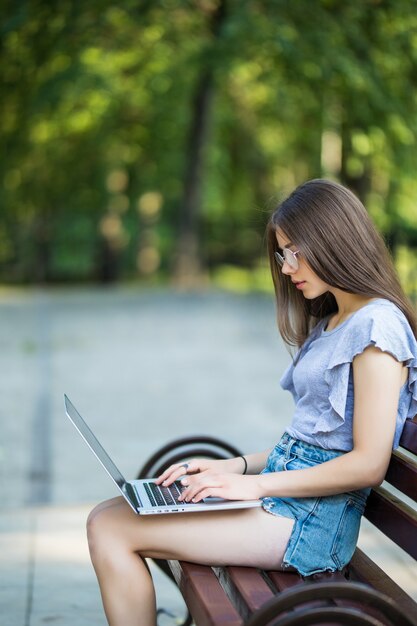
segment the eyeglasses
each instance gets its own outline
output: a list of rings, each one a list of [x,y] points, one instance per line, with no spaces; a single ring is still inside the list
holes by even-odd
[[[299,269],[299,264],[297,256],[300,252],[299,250],[293,251],[288,248],[283,248],[283,255],[276,251],[275,251],[274,255],[277,262],[281,268],[286,261],[290,267],[295,270]]]

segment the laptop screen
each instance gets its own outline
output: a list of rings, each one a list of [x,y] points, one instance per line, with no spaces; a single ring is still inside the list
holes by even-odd
[[[74,406],[66,395],[64,395],[66,411],[67,415],[95,455],[113,480],[114,480],[120,489],[125,485],[125,479],[104,449]]]

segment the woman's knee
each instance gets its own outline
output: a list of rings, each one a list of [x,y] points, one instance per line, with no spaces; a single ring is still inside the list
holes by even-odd
[[[103,550],[112,543],[112,535],[114,532],[113,509],[118,503],[113,499],[101,503],[92,509],[88,516],[86,525],[88,542],[90,553],[92,557],[96,554],[98,550],[102,551]]]

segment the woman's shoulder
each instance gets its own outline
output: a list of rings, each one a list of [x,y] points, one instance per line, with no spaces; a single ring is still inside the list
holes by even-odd
[[[391,353],[400,361],[406,361],[417,358],[417,342],[405,315],[395,304],[388,300],[382,298],[373,300],[354,313],[340,329],[336,348],[331,361],[342,362],[346,359],[351,360],[369,346],[373,345],[385,352]]]
[[[355,313],[353,317],[359,317],[357,318],[365,317],[377,319],[392,319],[396,318],[405,323],[409,324],[404,314],[398,306],[390,300],[383,298],[375,298],[362,307]]]
[[[359,335],[372,329],[374,333],[381,333],[384,335],[395,334],[399,332],[413,335],[410,325],[406,317],[399,307],[388,299],[379,298],[371,301],[357,311],[348,321],[347,327],[351,332],[359,332]]]

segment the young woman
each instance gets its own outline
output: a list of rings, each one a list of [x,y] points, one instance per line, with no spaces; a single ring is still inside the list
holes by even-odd
[[[88,517],[88,536],[92,561],[98,578],[106,615],[110,626],[156,624],[155,594],[144,557],[180,559],[211,565],[243,565],[277,569],[294,568],[304,575],[341,569],[349,562],[356,545],[361,517],[370,487],[382,483],[393,448],[397,447],[404,421],[417,413],[417,323],[413,309],[404,296],[385,247],[359,200],[348,189],[327,180],[312,180],[297,188],[274,212],[268,226],[268,245],[277,303],[279,329],[285,341],[298,349],[280,384],[294,395],[295,411],[291,424],[274,449],[228,460],[190,459],[186,465],[174,464],[157,480],[168,485],[183,475],[183,500],[196,502],[207,496],[220,496],[229,499],[264,499],[262,508],[222,512],[136,517],[121,497],[99,504]]]

